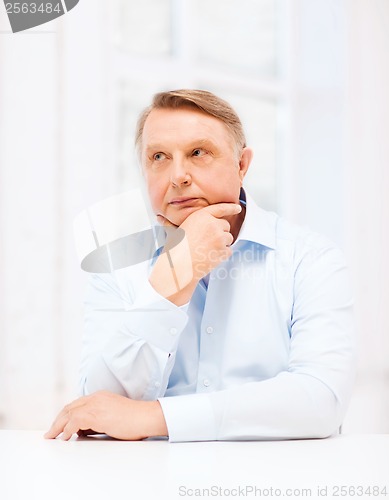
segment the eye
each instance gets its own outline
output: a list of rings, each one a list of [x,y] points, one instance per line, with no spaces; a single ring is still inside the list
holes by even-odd
[[[206,153],[207,155],[207,151],[201,148],[196,148],[192,153],[193,156],[200,157],[205,155]]]
[[[157,161],[161,161],[165,159],[166,159],[166,155],[164,153],[158,152],[153,155],[153,160]]]

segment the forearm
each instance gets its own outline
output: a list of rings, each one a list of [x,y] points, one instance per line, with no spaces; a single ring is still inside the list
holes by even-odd
[[[96,300],[87,304],[85,328],[83,342],[81,367],[80,394],[85,395],[100,390],[107,390],[139,400],[152,400],[164,393],[173,364],[180,335],[188,320],[185,310],[174,305],[159,295],[147,281],[126,310],[122,299],[109,304],[111,296],[104,294],[101,298],[102,305]]]
[[[327,437],[336,432],[342,422],[347,407],[352,381],[348,382],[348,387],[344,391],[341,399],[335,396],[334,392],[321,381],[308,375],[283,372],[276,377],[264,381],[245,384],[241,386],[212,393],[173,397],[160,399],[169,432],[169,438],[171,442],[210,440],[255,440],[321,438]]]
[[[80,395],[87,395],[100,390],[106,390],[129,397],[133,399],[149,401],[154,400],[164,394],[168,383],[169,376],[174,364],[175,355],[172,348],[172,353],[166,352],[143,342],[141,346],[139,341],[129,342],[125,338],[113,340],[102,353],[87,357],[82,364],[80,382]]]
[[[150,285],[161,295],[177,306],[181,306],[189,302],[199,281],[193,277],[192,266],[185,262],[180,261],[173,249],[172,251],[162,253],[155,264],[149,278]]]

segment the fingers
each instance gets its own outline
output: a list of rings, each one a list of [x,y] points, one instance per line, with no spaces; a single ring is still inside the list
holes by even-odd
[[[220,218],[235,215],[241,212],[242,208],[241,205],[233,203],[215,203],[217,204],[210,205],[201,209],[209,213],[215,217]],[[178,226],[174,224],[168,219],[161,214],[157,214],[157,219],[160,224],[165,227],[172,227],[177,228]]]
[[[87,400],[90,396],[85,396],[80,398],[65,406],[61,411],[56,418],[48,431],[43,435],[47,439],[53,439],[57,437],[63,431],[75,410],[85,405]]]
[[[224,235],[225,245],[226,246],[228,247],[232,245],[234,239],[231,233],[226,231]]]
[[[64,414],[61,413],[55,420],[49,430],[45,433],[44,437],[47,439],[54,439],[62,433],[67,424],[69,420],[69,415],[68,413]]]
[[[218,227],[220,227],[223,231],[228,232],[230,232],[230,223],[226,220],[224,219],[220,219],[218,222]]]
[[[61,438],[63,441],[67,441],[71,438],[73,434],[77,432],[78,428],[78,426],[75,426],[73,421],[69,421],[65,426],[63,429]]]
[[[210,205],[202,209],[215,217],[219,218],[229,216],[235,215],[241,212],[242,208],[241,205],[233,203],[219,203]]]
[[[67,441],[75,434],[82,435],[94,434],[98,433],[89,428],[94,420],[94,418],[91,414],[87,413],[82,413],[82,410],[77,409],[73,412],[68,414],[68,418],[65,425],[63,426],[61,438],[62,440]]]
[[[44,436],[47,439],[56,439],[62,432],[61,439],[67,441],[76,433],[79,435],[86,435],[96,433],[96,432],[90,428],[93,426],[94,418],[90,413],[86,412],[81,408],[77,408],[57,417],[57,418],[49,430]]]

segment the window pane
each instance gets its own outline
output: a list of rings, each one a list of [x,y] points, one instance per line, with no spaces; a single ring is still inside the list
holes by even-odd
[[[133,54],[144,56],[149,56],[168,55],[171,51],[171,23],[170,0],[144,0],[140,1],[116,0],[117,9],[115,9],[116,23],[116,37],[115,41],[120,48]]]
[[[136,81],[121,82],[118,86],[118,101],[117,105],[118,127],[117,135],[118,143],[118,155],[116,165],[116,178],[119,190],[130,189],[136,187],[139,180],[138,163],[136,155],[134,151],[134,144],[136,125],[139,116],[141,112],[146,106],[150,104],[152,95],[159,90],[152,85],[144,82]]]
[[[270,77],[275,75],[276,69],[276,2],[271,0],[196,0],[196,18],[193,32],[197,35],[197,58],[203,62],[215,63],[230,70],[241,70]]]

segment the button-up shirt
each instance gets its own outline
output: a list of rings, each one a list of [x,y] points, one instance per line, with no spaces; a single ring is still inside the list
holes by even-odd
[[[262,209],[246,194],[246,216],[237,239],[231,247],[232,255],[198,283],[189,304],[179,307],[157,293],[147,279],[154,261],[144,262],[112,273],[92,275],[87,292],[85,329],[81,370],[81,392],[85,394],[104,389],[141,400],[160,400],[171,441],[278,439],[326,437],[336,432],[343,420],[350,396],[354,375],[354,357],[352,297],[347,270],[342,253],[334,244],[322,236],[291,224],[274,213]]]

